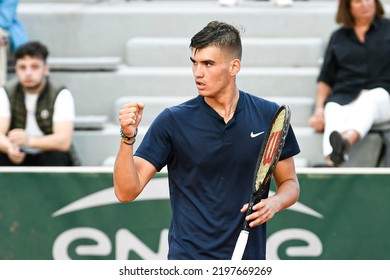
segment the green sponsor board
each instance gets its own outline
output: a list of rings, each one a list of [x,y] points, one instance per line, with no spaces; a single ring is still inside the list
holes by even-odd
[[[46,172],[38,169],[34,172],[0,172],[0,259],[135,259],[142,259],[136,252],[144,253],[144,258],[165,258],[167,247],[164,242],[160,242],[160,235],[166,238],[166,233],[170,220],[170,208],[166,193],[163,189],[152,185],[160,182],[157,175],[150,187],[157,189],[155,197],[130,203],[119,203],[114,196],[112,172],[102,172],[98,170],[82,172]],[[162,256],[158,254],[160,243],[162,247]],[[164,175],[163,183],[167,182]]]
[[[272,255],[282,259],[360,260],[390,260],[390,220],[387,215],[390,211],[390,170],[382,169],[346,169],[342,170],[327,170],[322,172],[316,169],[299,173],[299,179],[301,187],[300,203],[316,212],[309,215],[303,215],[286,210],[280,213],[269,224],[268,250],[273,250]],[[275,242],[274,246],[269,244]]]
[[[16,260],[23,259],[165,259],[168,250],[167,237],[171,214],[168,195],[167,179],[165,174],[158,175],[149,184],[137,200],[130,203],[119,203],[116,199],[112,185],[112,168],[82,168],[18,169],[0,168],[0,259]],[[390,171],[379,169],[332,169],[332,173],[318,169],[306,169],[298,172],[301,188],[300,201],[287,210],[277,214],[268,224],[267,256],[271,259],[390,259],[390,224],[387,215],[390,211]]]

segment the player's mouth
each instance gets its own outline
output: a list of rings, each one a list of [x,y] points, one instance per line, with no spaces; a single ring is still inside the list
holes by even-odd
[[[196,85],[199,91],[200,90],[204,90],[206,86],[205,83],[199,82],[201,81],[196,81]]]

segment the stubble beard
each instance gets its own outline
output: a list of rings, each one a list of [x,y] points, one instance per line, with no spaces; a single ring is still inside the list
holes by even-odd
[[[40,80],[38,83],[34,84],[36,85],[28,86],[23,86],[26,93],[27,92],[37,92],[41,89],[43,88],[45,81],[45,79]]]

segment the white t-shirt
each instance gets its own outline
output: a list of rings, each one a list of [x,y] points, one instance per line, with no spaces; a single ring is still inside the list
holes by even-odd
[[[53,120],[53,124],[58,122],[65,121],[75,121],[75,108],[74,101],[73,97],[71,93],[68,89],[63,89],[58,95],[55,101],[54,105]],[[29,136],[43,136],[44,134],[40,129],[37,122],[35,117],[37,101],[39,96],[38,94],[25,93],[25,103],[27,111],[27,115],[25,132]],[[11,118],[10,104],[9,100],[4,88],[0,88],[0,117]],[[35,153],[39,151],[35,149],[25,149],[26,152],[31,153]]]

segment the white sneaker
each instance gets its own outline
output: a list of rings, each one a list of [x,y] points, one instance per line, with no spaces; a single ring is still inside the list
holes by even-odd
[[[238,4],[239,0],[218,0],[218,4],[221,6],[234,6]]]
[[[293,4],[293,0],[271,0],[271,1],[274,5],[283,7],[287,6],[291,6]]]

